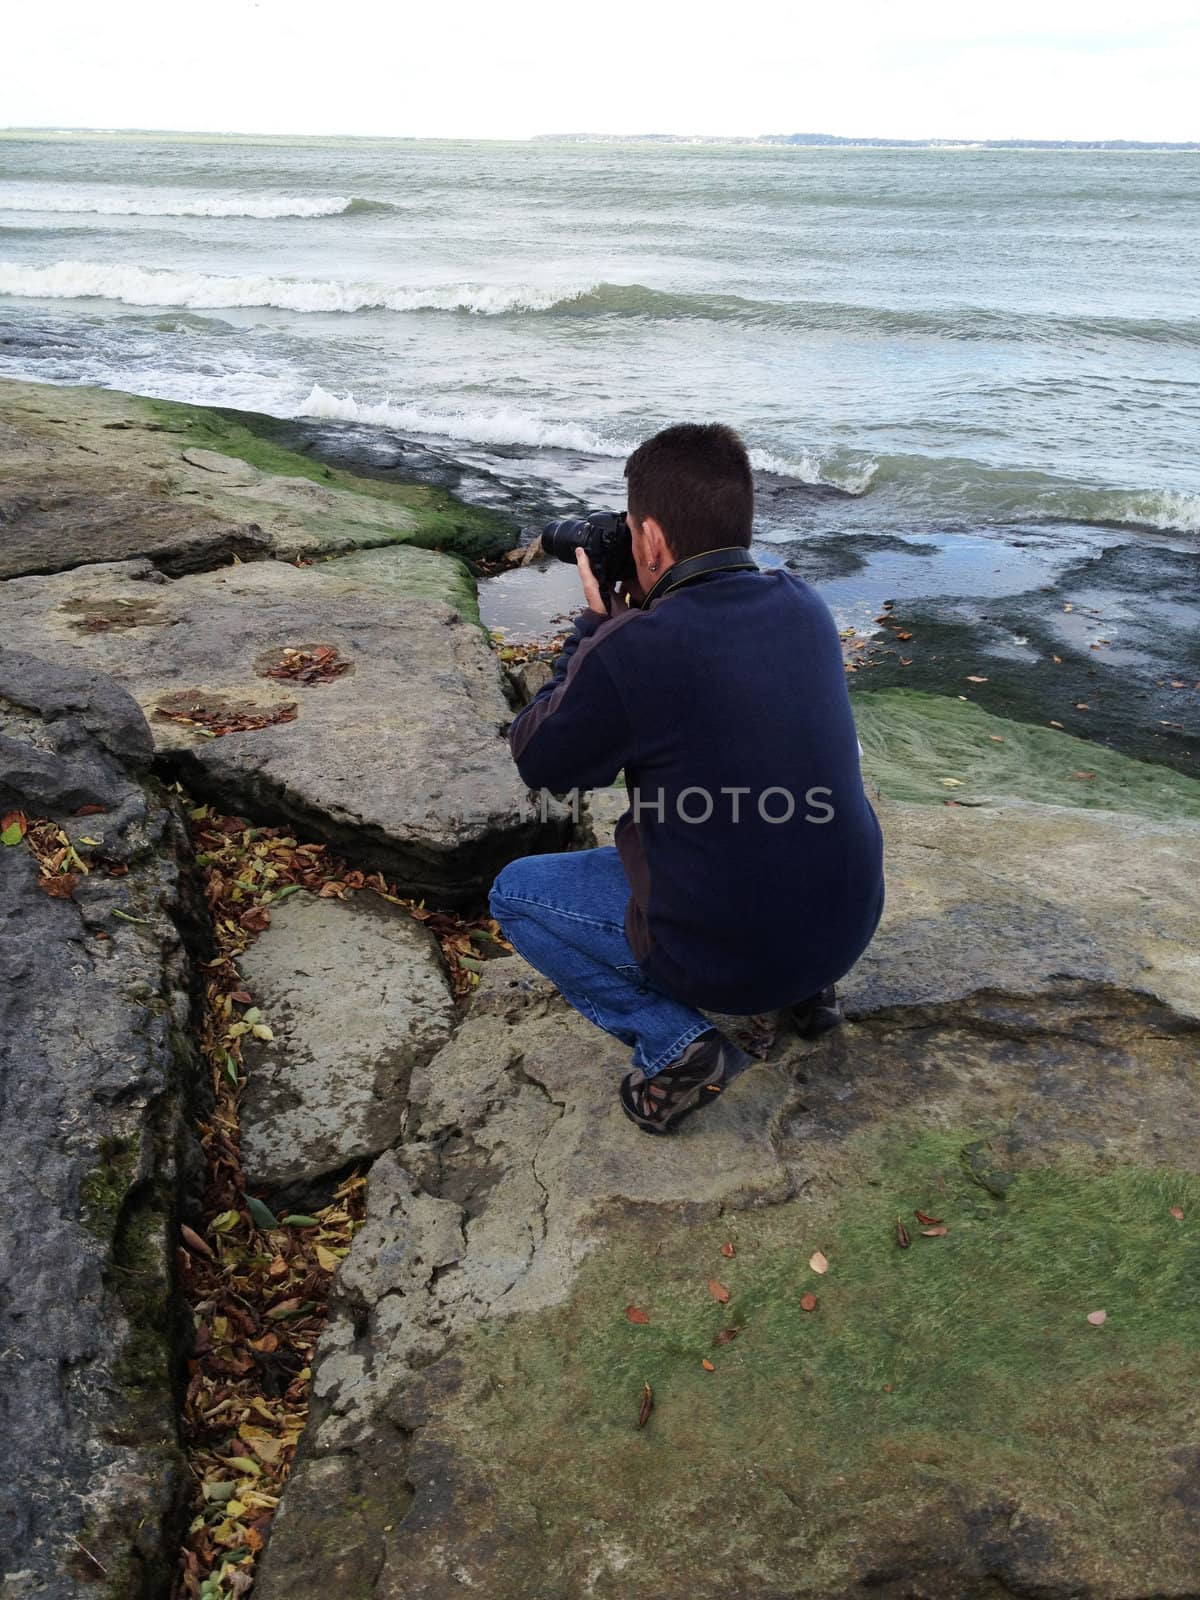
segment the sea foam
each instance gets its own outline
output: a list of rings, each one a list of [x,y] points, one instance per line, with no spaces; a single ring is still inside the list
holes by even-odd
[[[447,284],[422,287],[406,287],[337,279],[293,279],[262,274],[225,275],[68,260],[45,266],[27,266],[0,261],[0,294],[41,299],[101,298],[135,306],[180,307],[195,310],[246,307],[268,307],[304,313],[351,313],[368,310],[415,311],[427,310],[454,311],[485,315],[549,309],[565,296],[575,297],[581,290],[528,285]]]
[[[350,196],[290,196],[274,194],[190,194],[144,191],[138,194],[102,193],[33,187],[0,189],[0,212],[16,212],[91,215],[235,218],[318,218],[378,210],[395,210],[389,203]]]

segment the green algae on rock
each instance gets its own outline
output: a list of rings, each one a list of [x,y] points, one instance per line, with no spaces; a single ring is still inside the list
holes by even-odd
[[[898,688],[856,693],[851,703],[864,753],[864,771],[889,798],[914,802],[976,804],[995,796],[1089,809],[1105,809],[1158,818],[1200,818],[1200,781],[1165,766],[1138,760],[1055,729],[1004,719],[960,699]]]

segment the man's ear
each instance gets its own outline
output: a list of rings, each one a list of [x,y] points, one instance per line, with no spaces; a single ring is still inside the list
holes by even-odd
[[[649,564],[655,567],[658,572],[664,571],[673,564],[675,559],[662,528],[654,518],[648,516],[642,520],[641,529]]]

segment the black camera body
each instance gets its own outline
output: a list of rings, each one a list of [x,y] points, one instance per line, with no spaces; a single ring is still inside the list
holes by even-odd
[[[541,545],[545,553],[572,564],[576,561],[576,549],[583,548],[593,572],[602,588],[610,588],[618,581],[633,582],[637,575],[633,556],[632,539],[626,513],[595,509],[583,516],[546,523],[541,536]]]

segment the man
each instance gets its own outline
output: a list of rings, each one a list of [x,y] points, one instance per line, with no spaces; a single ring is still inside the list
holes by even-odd
[[[491,910],[515,947],[582,1015],[633,1047],[633,1070],[622,1082],[619,1098],[628,1116],[646,1133],[664,1134],[726,1087],[750,1059],[712,1026],[700,1010],[746,1015],[789,1007],[810,1036],[839,1020],[832,986],[858,959],[874,934],[883,906],[882,844],[878,822],[865,796],[838,634],[828,607],[802,580],[783,570],[759,571],[750,557],[754,483],[744,445],[727,426],[681,424],[643,442],[626,463],[628,511],[638,583],[621,596],[603,595],[583,551],[577,552],[586,604],[551,679],[515,720],[509,738],[520,775],[532,787],[559,793],[611,784],[622,770],[631,803],[616,829],[615,848],[529,857],[510,863],[492,885]]]

